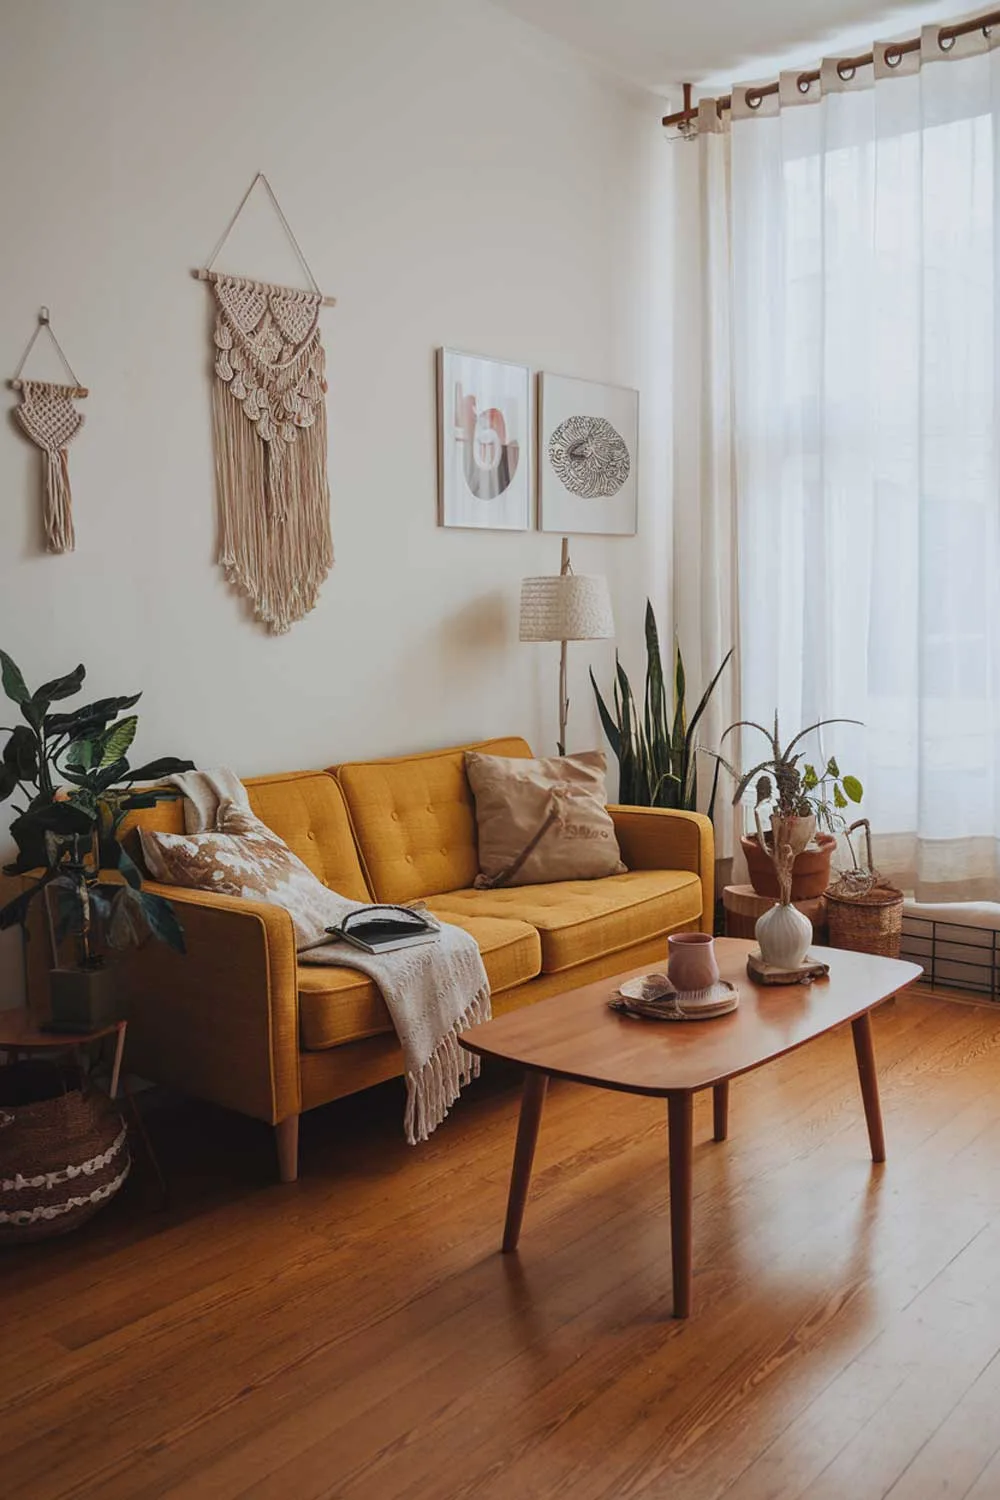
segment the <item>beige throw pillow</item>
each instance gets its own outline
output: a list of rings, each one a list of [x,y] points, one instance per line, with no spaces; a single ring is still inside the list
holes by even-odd
[[[353,905],[325,886],[275,833],[247,810],[225,802],[219,809],[215,831],[172,835],[141,828],[140,836],[144,859],[151,874],[162,882],[188,888],[205,890],[286,907],[292,917],[298,951],[330,941],[325,927],[339,921]]]
[[[624,872],[612,819],[606,809],[606,757],[600,750],[566,756],[539,759],[513,758],[466,752],[465,763],[476,806],[480,875],[475,884],[480,888],[548,883],[574,879],[592,879]]]

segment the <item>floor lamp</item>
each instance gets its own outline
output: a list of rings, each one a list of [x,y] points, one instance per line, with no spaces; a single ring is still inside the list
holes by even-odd
[[[557,641],[561,643],[559,681],[559,728],[558,751],[560,757],[566,753],[566,728],[569,704],[567,681],[567,643],[572,640],[592,640],[613,638],[615,631],[610,593],[604,576],[574,575],[570,561],[568,538],[563,538],[560,575],[527,578],[522,581],[520,609],[520,641]]]

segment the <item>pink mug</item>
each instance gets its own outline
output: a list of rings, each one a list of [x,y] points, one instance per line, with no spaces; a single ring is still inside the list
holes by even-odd
[[[710,934],[687,932],[668,936],[668,978],[676,990],[682,992],[699,991],[710,987],[719,981],[719,973],[714,950],[714,939]]]

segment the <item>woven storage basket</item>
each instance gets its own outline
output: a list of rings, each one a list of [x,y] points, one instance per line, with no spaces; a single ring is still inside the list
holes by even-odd
[[[874,871],[871,853],[870,828],[866,819],[861,819],[847,830],[848,836],[859,827],[864,827],[867,841],[868,867],[874,882],[868,889],[858,893],[838,892],[835,886],[825,894],[830,947],[895,958],[900,954],[904,895],[900,890],[881,880]]]
[[[16,1104],[0,1103],[0,1244],[31,1241],[66,1233],[84,1223],[120,1189],[131,1167],[126,1128],[120,1113],[104,1094],[70,1089],[54,1096]],[[16,1067],[0,1073],[14,1074]]]

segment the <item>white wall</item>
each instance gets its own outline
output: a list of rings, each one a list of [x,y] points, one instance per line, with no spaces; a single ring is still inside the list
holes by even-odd
[[[662,180],[671,161],[657,129],[658,101],[628,94],[528,26],[476,0],[3,0],[0,63],[0,347],[4,374],[11,373],[42,302],[83,383],[87,424],[70,451],[78,550],[57,559],[38,552],[38,454],[8,421],[0,432],[0,640],[33,682],[86,662],[94,695],[144,689],[138,755],[179,754],[252,774],[521,731],[540,749],[554,742],[556,647],[518,645],[516,623],[519,578],[558,568],[558,537],[437,528],[433,349],[445,343],[564,373],[642,388],[641,523],[638,539],[577,539],[575,568],[611,577],[623,654],[639,670],[641,605],[648,590],[666,608],[669,394],[668,322],[663,294]],[[204,260],[256,169],[267,171],[322,286],[339,301],[322,319],[328,357],[331,488],[336,565],[315,611],[286,637],[268,638],[229,590],[213,560],[215,528],[210,421],[209,294],[188,272]],[[254,212],[228,245],[220,266],[280,280],[298,279],[295,264],[264,212]],[[613,647],[573,647],[571,746],[598,742],[585,665],[609,666]]]

